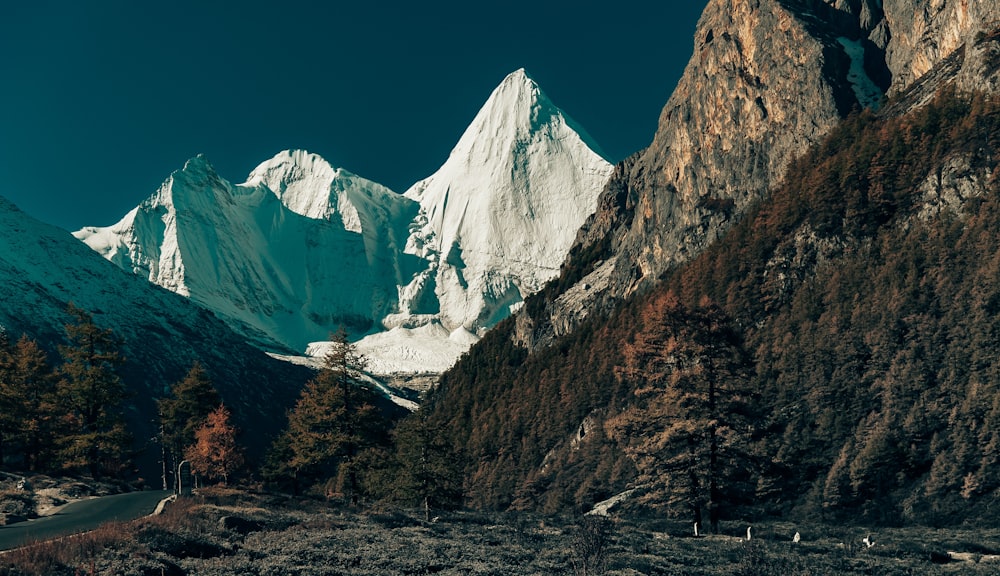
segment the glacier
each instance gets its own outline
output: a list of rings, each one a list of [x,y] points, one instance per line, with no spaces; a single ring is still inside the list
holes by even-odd
[[[257,166],[240,185],[223,179],[203,156],[196,156],[168,178],[157,191],[111,227],[86,227],[73,234],[109,261],[158,285],[185,296],[217,314],[252,343],[277,355],[322,354],[329,334],[344,326],[368,359],[372,374],[437,373],[447,369],[487,330],[516,311],[525,298],[556,276],[582,223],[596,208],[597,197],[614,169],[588,134],[549,100],[536,82],[522,69],[509,74],[490,95],[439,170],[400,194],[304,150],[286,150]]]

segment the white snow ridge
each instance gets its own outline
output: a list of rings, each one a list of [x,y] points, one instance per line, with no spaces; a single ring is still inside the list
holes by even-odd
[[[284,151],[255,168],[243,184],[234,185],[220,177],[203,157],[197,157],[169,177],[156,193],[110,228],[84,228],[74,235],[114,263],[168,289],[187,296],[218,314],[252,341],[270,351],[302,353],[342,325],[363,339],[358,343],[376,374],[438,372],[448,368],[482,333],[513,312],[525,298],[555,276],[584,220],[595,210],[597,198],[613,169],[586,135],[550,101],[523,69],[508,75],[494,91],[440,169],[401,195],[303,151]]]

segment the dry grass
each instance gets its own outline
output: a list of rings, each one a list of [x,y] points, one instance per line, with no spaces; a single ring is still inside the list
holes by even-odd
[[[755,525],[755,540],[745,542],[745,525],[723,524],[725,535],[691,538],[687,526],[666,521],[636,521],[621,519],[600,522],[506,514],[451,513],[430,524],[422,521],[420,512],[382,510],[372,515],[311,500],[290,501],[268,496],[226,491],[203,493],[200,498],[183,499],[168,507],[163,515],[123,524],[111,524],[88,534],[17,550],[0,557],[0,576],[103,574],[152,576],[213,575],[383,576],[420,574],[467,575],[675,575],[808,576],[826,574],[997,574],[1000,563],[988,561],[1000,548],[1000,531],[970,528],[947,530],[919,528],[885,530],[875,533],[877,545],[868,549],[860,541],[868,531],[852,528],[798,526],[790,524]],[[941,565],[949,551],[968,561]],[[803,541],[794,545],[790,535],[801,530]]]
[[[109,523],[89,532],[55,540],[31,544],[5,553],[0,559],[0,574],[9,575],[42,576],[63,574],[90,573],[110,548],[127,553],[137,550],[133,523]]]
[[[23,519],[36,517],[36,502],[33,494],[25,491],[11,490],[0,490],[0,525],[6,524],[9,517],[17,517]]]

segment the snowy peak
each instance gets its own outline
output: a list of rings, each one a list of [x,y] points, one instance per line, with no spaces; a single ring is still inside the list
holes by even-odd
[[[489,165],[516,152],[515,147],[540,135],[554,136],[569,134],[603,159],[603,153],[588,135],[560,109],[553,104],[535,81],[522,68],[506,76],[497,88],[493,91],[462,136],[450,155],[449,163],[460,162],[470,169]],[[425,189],[418,182],[405,195],[418,200]]]
[[[146,277],[152,282],[184,296],[190,296],[185,270],[185,258],[189,256],[183,253],[178,231],[178,219],[191,218],[206,222],[206,216],[219,211],[219,205],[232,204],[232,196],[227,182],[221,179],[209,161],[202,154],[186,161],[182,169],[174,171],[161,185],[157,191],[115,224],[109,227],[86,227],[72,234],[105,258],[130,272]]]
[[[250,173],[244,186],[266,185],[281,198],[294,198],[302,201],[315,199],[305,197],[305,192],[309,190],[311,185],[317,191],[316,195],[324,200],[323,193],[340,174],[340,170],[335,168],[321,156],[302,150],[285,150],[277,154],[272,158],[262,163]]]
[[[457,145],[453,154],[466,152],[472,158],[487,160],[507,150],[494,149],[494,145],[509,145],[512,138],[524,137],[546,124],[558,111],[545,96],[537,84],[521,69],[507,76],[493,92],[462,137]],[[481,138],[485,133],[494,136],[506,136],[498,141],[494,138]]]
[[[494,91],[477,118],[490,118],[493,126],[497,125],[495,119],[508,122],[499,124],[501,126],[516,127],[519,134],[543,130],[550,126],[564,124],[589,148],[604,159],[608,159],[600,147],[581,126],[554,104],[531,76],[522,68],[508,75]],[[472,128],[478,123],[474,120]]]
[[[22,333],[37,341],[45,349],[52,350],[64,343],[67,303],[71,302],[91,314],[99,327],[111,329],[120,342],[125,360],[120,373],[129,389],[127,416],[134,435],[140,475],[159,474],[159,466],[142,439],[155,436],[156,409],[154,398],[162,397],[171,384],[179,380],[197,359],[209,372],[210,378],[233,411],[248,446],[263,445],[283,424],[283,409],[294,402],[295,384],[309,376],[271,358],[250,346],[221,321],[187,299],[151,285],[148,281],[106,262],[63,230],[43,223],[23,213],[5,198],[0,196],[0,301],[0,323],[15,340]]]
[[[171,205],[178,211],[205,212],[233,202],[233,192],[230,184],[223,179],[204,155],[199,155],[187,161],[182,169],[174,172],[161,187],[156,195],[150,200],[154,203],[165,207]]]
[[[395,201],[398,195],[386,187],[351,173],[342,168],[335,168],[321,156],[302,150],[287,150],[279,153],[253,170],[242,187],[265,186],[275,194],[286,207],[301,215],[318,220],[328,220],[339,217],[347,230],[362,234],[364,226],[362,213],[366,210],[365,204],[372,202],[389,203]]]
[[[305,152],[286,152],[263,164],[245,185],[234,185],[219,176],[204,157],[196,157],[174,172],[154,194],[110,228],[83,228],[74,235],[117,265],[172,291],[185,295],[228,320],[234,328],[270,349],[303,351],[309,342],[323,339],[342,325],[362,332],[395,309],[396,287],[405,273],[399,261],[407,231],[406,223],[416,215],[417,205],[378,185],[331,167],[323,158]],[[297,201],[300,209],[314,198],[327,198],[334,203],[323,218],[312,218],[292,210],[282,201]],[[383,195],[393,198],[388,202],[376,201]]]
[[[402,311],[418,312],[429,291],[434,289],[442,322],[449,328],[481,332],[510,314],[528,294],[535,291],[556,274],[580,225],[595,210],[597,196],[613,169],[587,137],[545,94],[523,69],[508,75],[490,95],[443,165],[434,175],[414,185],[404,195],[421,203],[419,227],[411,236],[407,250],[434,263],[425,276],[402,291]]]

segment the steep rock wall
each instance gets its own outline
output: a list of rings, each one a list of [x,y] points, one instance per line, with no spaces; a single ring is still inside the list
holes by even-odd
[[[983,0],[933,0],[918,2],[911,0],[884,0],[886,26],[892,35],[886,50],[886,62],[893,76],[893,83],[889,93],[895,94],[904,90],[961,47],[974,44],[978,33],[1000,27],[1000,3]],[[979,85],[965,85],[966,88],[977,88]]]
[[[600,273],[584,280],[589,289],[546,306],[544,315],[520,319],[518,337],[523,344],[538,345],[574,327],[588,315],[604,310],[702,249],[725,229],[733,216],[762,195],[781,176],[788,161],[821,138],[855,103],[846,75],[851,61],[836,40],[839,35],[858,34],[858,21],[823,3],[711,0],[696,28],[694,53],[676,89],[661,113],[658,128],[651,146],[619,165],[600,199],[597,211],[582,229],[567,267],[598,268]],[[593,262],[582,261],[585,253]]]
[[[864,82],[887,94],[908,96],[906,108],[926,102],[944,82],[955,82],[960,89],[997,89],[1000,49],[992,34],[1000,21],[1000,4],[970,0],[933,0],[927,3],[899,0],[711,0],[697,25],[693,57],[662,113],[651,145],[619,165],[599,200],[598,209],[581,230],[563,272],[562,288],[518,320],[517,340],[528,347],[542,345],[576,328],[586,317],[603,312],[698,252],[721,235],[740,212],[780,181],[790,160],[821,139],[844,115],[863,104],[858,84]],[[583,278],[576,282],[565,282],[566,276]]]

